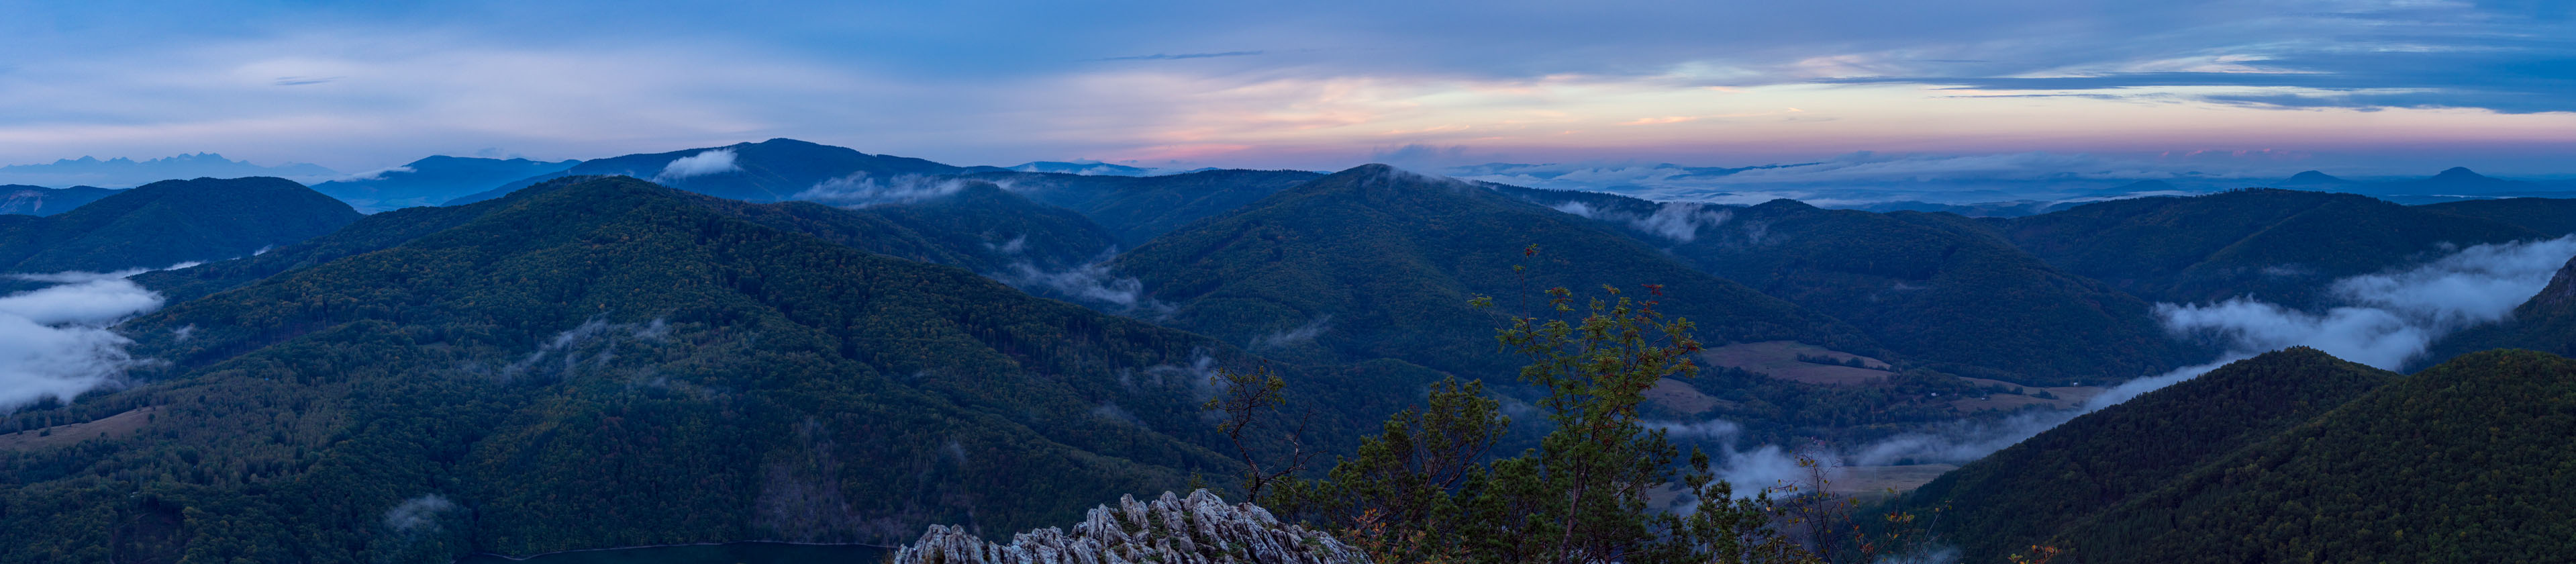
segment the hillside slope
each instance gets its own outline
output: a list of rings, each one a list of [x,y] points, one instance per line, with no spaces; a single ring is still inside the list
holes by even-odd
[[[2058,212],[1997,222],[2003,234],[2022,248],[2069,271],[2093,278],[2153,302],[2203,303],[2246,295],[2295,308],[2323,306],[2328,281],[2379,271],[2423,260],[2448,248],[2540,238],[2546,234],[2504,222],[2405,206],[2357,195],[2270,189],[2248,189],[2201,196],[2140,198],[2089,204]]]
[[[520,554],[580,548],[755,539],[881,542],[906,539],[932,521],[1009,531],[1069,520],[1107,494],[1174,489],[1194,473],[1224,474],[1232,465],[1197,406],[1210,369],[1255,361],[1220,342],[1025,295],[961,269],[897,259],[757,222],[821,205],[762,206],[704,198],[621,177],[552,183],[474,207],[380,213],[348,237],[398,243],[343,246],[276,275],[172,306],[123,325],[138,354],[168,361],[130,390],[9,418],[14,429],[91,420],[151,405],[155,416],[131,435],[0,456],[0,535],[30,541],[7,552],[8,560],[446,561],[468,550]],[[1370,394],[1411,395],[1419,384],[1350,385],[1336,372],[1310,372],[1325,405],[1387,405]],[[1383,413],[1338,416],[1318,416],[1319,433],[1351,436]]]
[[[1167,323],[1248,346],[1277,358],[1320,364],[1392,357],[1436,369],[1506,380],[1516,364],[1498,353],[1488,330],[1545,299],[1539,292],[1558,285],[1594,296],[1605,283],[1643,299],[1660,299],[1664,312],[1696,322],[1698,336],[1713,346],[1729,341],[1798,340],[1866,354],[1878,352],[1865,336],[1839,322],[1681,264],[1642,244],[1574,218],[1466,183],[1417,175],[1382,165],[1367,164],[1273,194],[1249,206],[1172,232],[1120,256],[1112,265],[1117,273],[1140,279],[1149,298],[1172,306]],[[1494,309],[1471,309],[1468,301],[1479,294],[1496,297]],[[1662,284],[1662,297],[1646,295],[1645,284]],[[1522,254],[1532,244],[1539,250],[1533,258]]]
[[[2237,449],[2265,439],[2375,389],[2399,375],[2340,360],[2302,346],[2232,363],[2197,377],[2078,418],[1948,473],[1906,495],[1896,506],[1923,515],[1940,515],[1930,521],[1934,537],[1960,547],[1964,561],[1997,561],[2056,535],[2061,527],[2120,502],[2146,494]]]
[[[64,213],[50,216],[0,216],[0,273],[31,273],[73,271],[105,272],[140,267],[164,267],[178,262],[216,260],[241,256],[331,232],[361,217],[347,205],[293,182],[276,178],[255,177],[235,179],[170,180],[120,191]]]
[[[2530,351],[2503,350],[2467,355],[2394,381],[2323,415],[2210,463],[2152,493],[2135,498],[2070,528],[2054,541],[2088,563],[2155,562],[2529,562],[2562,560],[2576,549],[2576,495],[2576,442],[2576,408],[2576,360]]]

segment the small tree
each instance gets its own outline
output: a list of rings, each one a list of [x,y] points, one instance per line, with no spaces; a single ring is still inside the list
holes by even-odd
[[[1283,392],[1286,382],[1265,365],[1250,372],[1238,372],[1221,368],[1211,380],[1222,392],[1203,404],[1202,409],[1220,413],[1219,428],[1235,446],[1245,467],[1239,477],[1248,500],[1259,500],[1265,488],[1280,480],[1291,478],[1305,469],[1313,454],[1307,450],[1304,437],[1311,412],[1301,415],[1293,425],[1283,420],[1282,412],[1288,403]],[[1275,432],[1287,452],[1278,464],[1266,466],[1261,462],[1265,457],[1255,453],[1254,443]]]

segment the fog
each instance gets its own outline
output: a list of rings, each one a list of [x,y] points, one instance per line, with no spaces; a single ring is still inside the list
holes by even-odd
[[[115,383],[125,371],[140,363],[125,351],[131,340],[109,329],[116,322],[161,307],[162,297],[114,274],[78,273],[19,276],[23,279],[69,283],[0,297],[0,411],[12,410],[47,398],[66,402],[85,392]]]

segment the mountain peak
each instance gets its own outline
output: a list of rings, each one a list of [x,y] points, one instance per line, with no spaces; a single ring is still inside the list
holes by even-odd
[[[2283,184],[2290,185],[2335,184],[2349,183],[2349,181],[2315,170],[2308,170],[2296,174],[2288,178]]]
[[[2531,304],[2546,305],[2562,304],[2576,299],[2576,259],[2572,259],[2559,270],[2548,285],[2530,301]]]
[[[2441,172],[2434,177],[2437,178],[2446,178],[2469,179],[2486,178],[2486,177],[2471,170],[2464,167],[2452,167]]]

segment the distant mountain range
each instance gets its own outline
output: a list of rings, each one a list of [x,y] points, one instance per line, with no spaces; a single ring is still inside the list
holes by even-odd
[[[89,186],[79,186],[58,189],[24,185],[0,185],[0,215],[13,214],[44,216],[58,214],[114,193],[114,190]]]
[[[136,268],[160,268],[187,261],[216,261],[247,256],[266,249],[334,232],[360,216],[346,205],[287,180],[275,178],[244,178],[227,180],[207,179],[159,182],[113,193],[75,209],[50,216],[0,215],[0,273],[110,272]]]
[[[243,161],[234,161],[212,153],[198,153],[138,161],[121,157],[104,160],[88,157],[58,160],[52,163],[0,166],[0,184],[23,184],[45,186],[68,186],[83,185],[116,188],[136,186],[162,180],[209,177],[226,178],[261,176],[281,177],[304,183],[323,182],[343,175],[326,168],[306,163],[290,163],[274,166],[262,166]]]
[[[525,160],[432,156],[398,167],[377,171],[356,177],[329,181],[311,185],[315,190],[347,202],[365,213],[408,207],[438,205],[449,200],[489,190],[496,186],[512,181],[566,170],[580,163],[576,160],[549,162]]]

